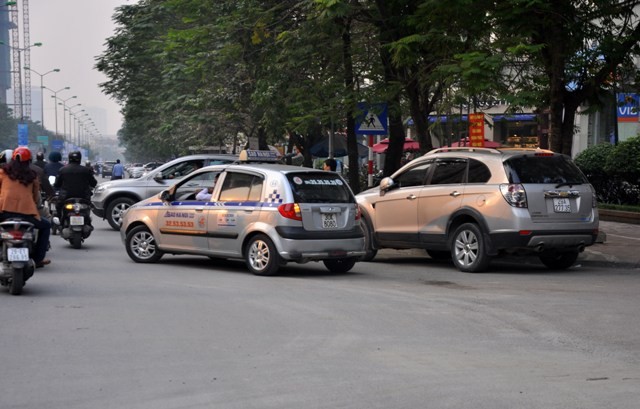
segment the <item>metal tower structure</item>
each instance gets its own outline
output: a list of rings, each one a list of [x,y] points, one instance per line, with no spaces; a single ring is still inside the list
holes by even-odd
[[[22,89],[20,53],[19,28],[19,16],[17,3],[10,8],[11,30],[11,40],[12,62],[13,88],[14,98],[14,111],[19,119],[23,119]]]
[[[30,66],[30,45],[29,4],[29,0],[23,0],[22,5],[23,9],[22,14],[23,41],[24,47],[20,47],[19,13],[17,4],[13,5],[10,10],[11,26],[11,38],[12,66],[14,97],[14,103],[16,115],[20,120],[30,119],[31,115],[31,79],[30,70],[26,70],[22,72],[23,66],[27,67]],[[24,83],[23,79],[24,74]]]
[[[30,39],[29,10],[29,0],[22,0],[23,8],[22,12],[23,22],[23,42],[24,46],[23,63],[23,67],[30,67],[30,46],[31,42]],[[31,70],[25,69],[23,74],[24,76],[24,102],[23,119],[31,119],[31,111],[32,107],[31,102]]]

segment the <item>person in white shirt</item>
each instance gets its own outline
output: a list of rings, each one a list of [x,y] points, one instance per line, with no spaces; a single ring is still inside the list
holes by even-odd
[[[210,201],[212,196],[212,193],[218,180],[219,174],[217,174],[214,179],[212,187],[208,187],[201,190],[196,196],[196,200],[201,201]]]

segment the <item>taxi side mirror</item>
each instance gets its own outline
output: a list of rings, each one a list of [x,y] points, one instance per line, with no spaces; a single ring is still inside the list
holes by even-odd
[[[167,202],[171,201],[171,197],[172,195],[169,190],[163,190],[160,194],[160,198],[163,202]]]
[[[162,172],[159,172],[155,174],[153,178],[155,181],[159,182],[163,180],[163,177]]]

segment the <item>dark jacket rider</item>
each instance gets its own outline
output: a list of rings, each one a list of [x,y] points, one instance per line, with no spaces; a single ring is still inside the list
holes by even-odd
[[[53,188],[60,189],[60,195],[62,200],[69,198],[81,198],[89,200],[92,194],[93,188],[97,185],[97,181],[93,175],[92,171],[81,164],[81,153],[78,151],[69,152],[69,163],[60,169]]]

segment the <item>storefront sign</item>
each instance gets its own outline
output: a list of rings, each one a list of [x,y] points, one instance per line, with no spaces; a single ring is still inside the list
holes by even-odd
[[[617,122],[639,122],[639,114],[640,95],[638,94],[622,93],[617,95],[618,104],[617,105]]]
[[[469,141],[471,147],[485,147],[484,126],[484,113],[474,113],[469,115]]]

